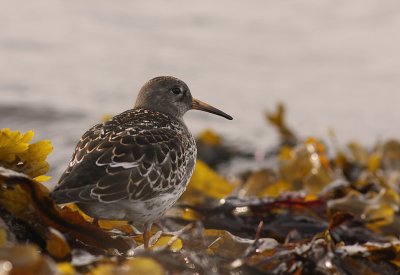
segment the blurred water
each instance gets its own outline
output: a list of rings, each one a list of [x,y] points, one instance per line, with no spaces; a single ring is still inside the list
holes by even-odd
[[[277,141],[274,132],[266,126],[262,114],[267,109],[272,109],[277,101],[285,101],[289,110],[289,122],[300,134],[326,137],[328,128],[334,127],[341,141],[356,139],[369,144],[379,138],[398,137],[400,117],[398,107],[400,100],[400,40],[398,34],[400,23],[400,2],[364,0],[360,1],[337,0],[265,1],[211,1],[155,0],[151,1],[59,0],[11,1],[0,0],[0,126],[23,130],[34,129],[39,137],[52,139],[56,148],[50,159],[54,169],[52,173],[57,177],[65,167],[75,144],[85,129],[97,122],[104,113],[116,114],[131,107],[141,85],[150,78],[160,75],[174,75],[186,81],[197,98],[219,107],[235,118],[231,121],[193,111],[188,114],[186,121],[195,134],[206,127],[214,128],[232,140],[242,141],[254,148],[265,148]]]

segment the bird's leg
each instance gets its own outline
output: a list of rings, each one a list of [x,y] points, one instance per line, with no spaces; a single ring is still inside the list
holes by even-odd
[[[150,231],[152,226],[152,223],[147,223],[145,224],[144,225],[143,239],[144,243],[144,248],[147,249],[149,248],[150,235]]]

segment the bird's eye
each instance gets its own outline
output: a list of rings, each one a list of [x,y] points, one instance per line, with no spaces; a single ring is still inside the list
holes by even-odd
[[[181,92],[181,89],[176,87],[177,88],[173,88],[172,87],[171,92],[177,95],[181,94],[182,90]]]

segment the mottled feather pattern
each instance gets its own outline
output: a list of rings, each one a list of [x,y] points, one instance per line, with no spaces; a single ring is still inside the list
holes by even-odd
[[[182,122],[165,114],[145,109],[132,109],[114,117],[111,121],[96,125],[84,134],[77,145],[69,166],[64,173],[52,195],[58,203],[77,202],[96,202],[111,203],[122,200],[145,201],[180,188],[182,190],[175,190],[181,195],[193,171],[196,154],[196,146],[192,136]]]

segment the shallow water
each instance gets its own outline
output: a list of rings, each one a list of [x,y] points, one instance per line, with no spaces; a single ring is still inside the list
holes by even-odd
[[[141,85],[150,78],[159,75],[174,75],[188,82],[194,96],[224,110],[235,118],[231,121],[198,112],[190,112],[185,120],[195,134],[207,127],[214,128],[234,142],[243,142],[255,149],[268,147],[276,143],[276,133],[264,123],[263,111],[273,109],[277,100],[287,103],[289,123],[302,135],[327,136],[327,129],[333,128],[342,142],[355,139],[370,145],[379,138],[398,137],[400,86],[400,41],[398,34],[400,23],[400,2],[396,1],[318,1],[227,1],[186,1],[79,1],[42,0],[38,1],[0,1],[0,126],[23,130],[34,129],[38,138],[48,138],[54,142],[55,150],[50,158],[55,178],[62,172],[77,141],[85,129],[96,123],[104,113],[116,114],[131,107]]]

